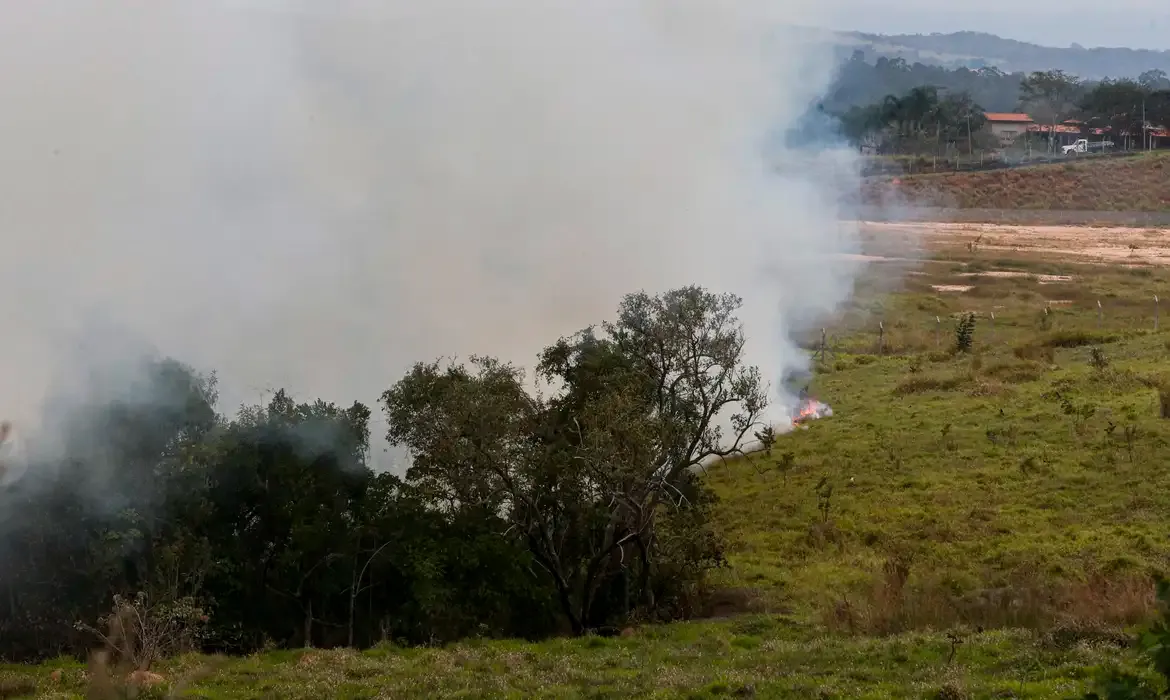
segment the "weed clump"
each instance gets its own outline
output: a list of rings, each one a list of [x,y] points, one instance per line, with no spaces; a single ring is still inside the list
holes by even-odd
[[[966,691],[961,684],[954,680],[945,682],[934,697],[938,700],[967,700],[971,697]]]
[[[1159,416],[1164,419],[1170,419],[1170,379],[1164,376],[1153,376],[1140,379],[1141,383],[1150,388],[1156,390],[1158,396]]]
[[[16,679],[4,679],[0,680],[0,698],[17,698],[34,696],[37,692],[37,684],[30,679],[18,678]]]
[[[1065,331],[1054,331],[1039,341],[1041,345],[1051,348],[1063,348],[1068,349],[1112,343],[1120,339],[1118,335],[1085,330],[1067,330]]]
[[[901,396],[924,393],[935,391],[955,391],[966,387],[971,381],[968,375],[958,375],[945,376],[937,375],[913,376],[896,385],[893,394]]]
[[[1090,356],[1089,363],[1092,368],[1098,372],[1102,372],[1108,368],[1109,364],[1109,358],[1100,347],[1092,347],[1090,351]]]
[[[1055,348],[1051,346],[1035,343],[1028,343],[1014,348],[1013,353],[1018,359],[1035,362],[1041,362],[1048,365],[1054,364],[1055,360]]]
[[[1020,362],[998,362],[987,367],[982,371],[983,375],[1011,384],[1017,384],[1036,381],[1042,377],[1046,367],[1043,363],[1033,360],[1027,360]]]

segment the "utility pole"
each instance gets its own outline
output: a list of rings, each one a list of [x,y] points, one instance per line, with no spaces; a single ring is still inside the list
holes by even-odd
[[[1149,150],[1149,138],[1146,117],[1146,101],[1143,96],[1142,107],[1142,122],[1143,144],[1143,150]]]
[[[969,138],[969,154],[973,152],[973,140],[971,128],[971,120],[970,109],[968,109],[967,114],[968,140]]]

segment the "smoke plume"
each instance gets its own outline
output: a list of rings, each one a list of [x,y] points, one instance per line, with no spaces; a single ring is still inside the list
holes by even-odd
[[[751,356],[776,386],[808,362],[789,338],[849,296],[854,269],[831,255],[856,251],[856,226],[838,222],[840,192],[857,184],[851,154],[795,149],[782,137],[830,82],[831,53],[785,24],[816,24],[815,11],[783,2],[694,0],[387,0],[360,2],[50,0],[10,5],[0,26],[0,135],[6,155],[0,165],[0,288],[6,308],[0,387],[3,409],[19,423],[36,424],[50,392],[59,403],[81,364],[133,368],[131,344],[217,373],[224,406],[255,402],[269,389],[285,387],[299,397],[372,402],[413,363],[440,355],[492,354],[529,366],[543,344],[612,315],[622,293],[696,283],[742,296]],[[135,340],[93,337],[94,318]]]

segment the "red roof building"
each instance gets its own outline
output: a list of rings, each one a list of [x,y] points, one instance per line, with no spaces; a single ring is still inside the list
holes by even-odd
[[[993,113],[989,112],[984,114],[988,121],[993,123],[1012,124],[1031,124],[1036,122],[1029,115],[1022,113]]]
[[[1028,131],[1030,127],[1034,126],[1035,122],[1029,115],[1021,113],[986,113],[985,116],[988,122],[988,127],[992,134],[997,137],[1002,144],[1007,145]]]

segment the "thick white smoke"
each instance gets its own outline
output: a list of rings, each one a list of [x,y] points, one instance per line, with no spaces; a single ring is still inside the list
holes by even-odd
[[[80,333],[98,314],[171,356],[218,375],[225,405],[258,401],[264,389],[286,387],[299,397],[372,403],[413,362],[441,355],[494,354],[529,366],[543,344],[611,316],[622,293],[696,283],[742,296],[752,358],[774,383],[807,361],[787,337],[849,296],[853,269],[827,256],[856,249],[855,225],[838,223],[838,196],[854,182],[852,157],[839,151],[810,157],[777,140],[829,83],[833,66],[827,49],[782,26],[816,23],[815,9],[777,0],[454,0],[291,3],[227,0],[50,0],[7,5],[0,26],[0,231],[0,290],[5,308],[4,340],[0,344],[0,408],[18,421],[36,422],[48,387],[57,389]],[[90,361],[107,365],[126,359],[125,343],[87,345]]]

